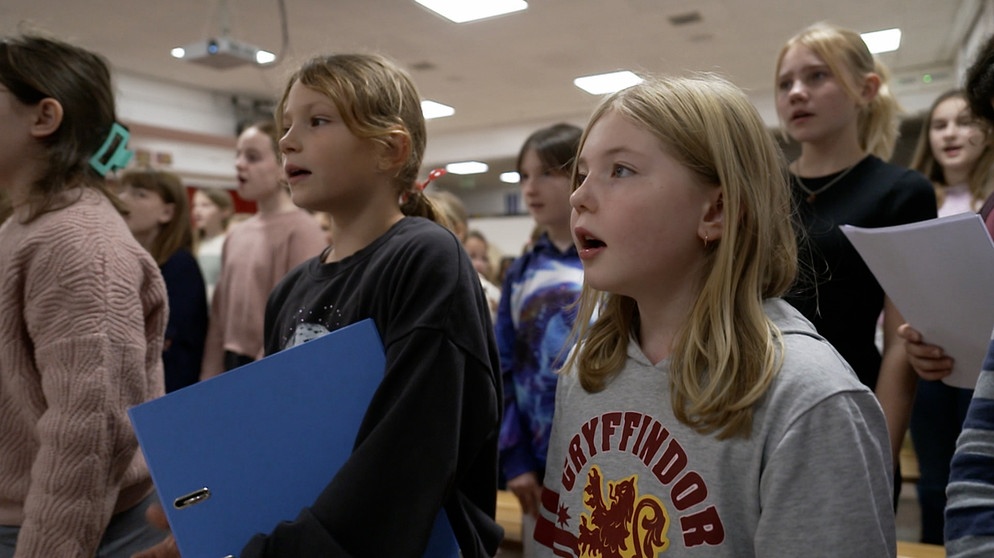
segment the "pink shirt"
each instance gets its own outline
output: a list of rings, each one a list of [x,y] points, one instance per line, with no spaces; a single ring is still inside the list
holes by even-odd
[[[313,216],[300,208],[287,212],[265,215],[256,215],[232,227],[227,235],[222,253],[221,273],[213,295],[210,321],[201,376],[205,379],[223,372],[223,358],[226,350],[258,359],[263,356],[263,333],[265,306],[270,292],[289,270],[311,257],[317,256],[326,246],[324,233]]]

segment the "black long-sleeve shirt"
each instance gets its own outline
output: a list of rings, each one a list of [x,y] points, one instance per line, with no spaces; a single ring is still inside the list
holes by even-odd
[[[457,239],[444,228],[421,218],[404,218],[368,247],[341,261],[325,265],[319,256],[292,270],[271,293],[266,312],[266,354],[270,354],[366,318],[373,318],[386,349],[386,372],[363,419],[352,455],[316,500],[293,521],[279,524],[271,534],[255,536],[241,553],[242,558],[273,557],[421,557],[436,517],[443,507],[465,558],[493,556],[503,534],[493,519],[496,505],[497,444],[502,398],[497,355],[489,312],[477,275]]]

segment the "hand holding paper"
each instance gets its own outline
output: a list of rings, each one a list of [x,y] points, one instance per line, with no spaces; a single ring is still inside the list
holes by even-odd
[[[955,362],[952,373],[942,380],[949,385],[973,389],[994,329],[994,246],[980,217],[975,214],[961,214],[899,226],[868,229],[844,225],[840,227],[906,320],[921,334],[924,341],[942,348]]]

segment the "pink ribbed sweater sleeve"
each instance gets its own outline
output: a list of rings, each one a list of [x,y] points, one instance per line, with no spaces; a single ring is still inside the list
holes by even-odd
[[[15,393],[4,393],[4,404],[21,405],[12,418],[0,410],[0,418],[16,436],[1,438],[0,451],[20,455],[23,466],[0,471],[0,489],[5,497],[18,496],[16,486],[25,489],[16,557],[92,557],[112,515],[137,503],[150,489],[148,474],[126,413],[129,407],[163,394],[161,352],[167,313],[165,288],[155,262],[134,241],[123,222],[103,196],[90,191],[74,205],[26,226],[7,226],[0,238],[0,254],[11,267],[4,272],[0,307],[6,327],[0,326],[0,333],[15,336],[6,340],[0,359],[4,390],[10,385]]]

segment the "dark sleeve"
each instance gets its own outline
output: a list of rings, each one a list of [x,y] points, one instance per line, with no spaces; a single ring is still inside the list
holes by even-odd
[[[205,286],[201,272],[193,255],[182,249],[173,255],[160,270],[166,285],[169,307],[169,316],[165,336],[163,359],[166,392],[171,392],[195,383],[199,380],[208,323],[208,317]]]
[[[889,226],[898,225],[921,221],[937,217],[937,205],[934,188],[929,180],[919,172],[905,169],[901,176],[896,180],[893,199],[889,205],[892,212],[891,222],[882,226]]]
[[[465,558],[493,556],[502,533],[492,520],[496,495],[496,444],[500,391],[496,378],[496,359],[489,322],[484,319],[485,303],[479,292],[479,283],[468,261],[455,273],[466,276],[453,284],[451,265],[411,255],[409,261],[419,260],[443,270],[414,275],[399,273],[396,279],[404,288],[389,292],[405,297],[405,303],[380,294],[392,315],[374,316],[385,344],[387,371],[365,415],[353,453],[310,508],[304,510],[294,521],[281,523],[270,535],[252,538],[240,558],[300,556],[421,558],[434,522],[443,506]],[[484,336],[477,344],[464,341]],[[280,297],[274,291],[273,303]]]

